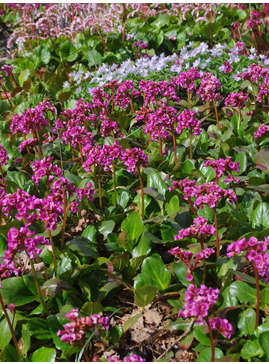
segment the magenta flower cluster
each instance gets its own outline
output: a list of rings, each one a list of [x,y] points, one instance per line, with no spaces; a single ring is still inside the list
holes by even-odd
[[[217,302],[219,294],[219,290],[217,289],[209,288],[204,285],[201,285],[200,288],[196,288],[194,284],[190,284],[187,289],[185,293],[185,303],[183,306],[183,310],[179,310],[178,317],[186,318],[193,317],[197,318],[198,323],[201,323],[203,318],[209,316],[209,311],[213,306]]]
[[[198,186],[195,187],[195,189],[194,193],[196,198],[194,202],[194,206],[197,207],[203,208],[204,204],[210,205],[208,207],[215,208],[218,203],[223,199],[228,199],[230,203],[234,204],[236,200],[236,196],[233,190],[231,189],[225,190],[219,187],[216,182],[209,182],[202,185]]]
[[[188,268],[186,273],[187,275],[186,279],[189,281],[193,281],[194,277],[193,277],[192,273],[196,267],[200,262],[202,259],[206,259],[215,252],[214,249],[210,248],[206,248],[196,254],[193,264],[191,262],[193,255],[194,254],[189,251],[184,251],[184,249],[177,247],[170,249],[168,252],[181,260],[187,267]]]
[[[29,108],[21,115],[15,114],[13,117],[10,127],[11,133],[15,134],[19,132],[26,134],[32,133],[36,131],[37,128],[37,130],[41,130],[43,126],[48,126],[48,121],[44,118],[43,113],[43,112],[38,109]]]
[[[2,68],[5,73],[6,77],[7,76],[11,75],[14,68],[13,67],[8,65],[4,65]]]
[[[254,263],[260,276],[264,277],[266,282],[269,283],[269,253],[265,253],[268,249],[269,243],[269,237],[266,237],[264,241],[260,241],[255,237],[250,237],[248,241],[245,237],[241,239],[228,245],[227,250],[227,255],[229,258],[241,253],[243,251],[245,252],[244,257],[249,261]]]
[[[209,235],[214,235],[215,233],[215,229],[213,225],[207,224],[207,220],[203,217],[202,216],[195,218],[193,221],[193,225],[187,228],[183,229],[179,231],[178,235],[175,235],[174,238],[176,240],[180,240],[186,238],[184,237],[196,238],[201,236],[202,235],[205,237]]]
[[[137,168],[147,168],[149,163],[146,155],[141,149],[137,148],[132,148],[134,149],[126,149],[124,152],[123,156],[120,158],[124,163],[127,167],[127,171],[133,173],[137,173]]]
[[[213,167],[214,172],[215,171],[217,178],[220,178],[224,173],[225,172],[231,173],[232,172],[240,173],[240,163],[238,162],[232,162],[232,157],[226,157],[225,159],[221,158],[220,158],[216,160],[211,160],[209,159],[204,161],[203,166],[207,167],[209,166]],[[234,180],[237,182],[240,180],[233,178],[232,174],[228,174],[227,179],[226,177],[225,183]]]
[[[42,178],[42,177],[47,176],[50,184],[53,180],[54,180],[55,176],[62,177],[62,172],[60,168],[56,165],[52,164],[53,159],[52,157],[48,157],[41,160],[35,161],[33,162],[32,166],[34,173],[35,174],[31,177],[35,184],[38,184]]]
[[[202,77],[202,80],[199,88],[196,93],[200,95],[201,95],[202,100],[208,102],[212,102],[213,100],[218,101],[221,99],[221,94],[217,91],[221,88],[221,84],[218,80],[216,76],[215,76],[211,73],[204,73]]]
[[[223,199],[228,199],[231,204],[235,203],[236,199],[236,195],[232,189],[225,190],[219,187],[216,182],[211,182],[205,183],[201,185],[197,185],[195,180],[184,179],[178,182],[173,180],[170,190],[176,189],[176,188],[180,190],[183,194],[183,198],[188,201],[193,197],[195,197],[194,206],[196,207],[203,208],[204,204],[208,205],[212,208],[215,208],[218,203]]]
[[[195,85],[195,81],[201,78],[202,76],[198,69],[194,67],[191,67],[188,71],[184,72],[181,72],[180,75],[175,78],[175,84],[180,87],[185,89],[189,92],[191,93],[195,90],[196,86]]]
[[[109,316],[102,316],[98,314],[94,314],[90,316],[82,317],[78,317],[78,309],[73,309],[71,313],[66,313],[66,317],[72,321],[63,325],[64,330],[58,330],[57,334],[61,340],[70,344],[76,345],[83,344],[83,340],[85,337],[88,330],[92,329],[96,329],[97,327],[101,329],[108,330],[109,328]]]
[[[9,160],[9,158],[7,154],[7,152],[3,146],[1,144],[0,146],[0,164],[3,165],[7,165]]]
[[[26,148],[32,147],[36,146],[38,141],[37,142],[37,138],[32,138],[34,139],[29,139],[25,140],[18,146],[18,150],[21,152]]]
[[[131,354],[123,358],[123,360],[121,360],[119,355],[111,356],[110,355],[107,359],[108,362],[145,362],[146,360],[140,356],[135,354]]]
[[[197,113],[197,111],[184,109],[182,113],[180,113],[177,117],[178,124],[177,125],[176,130],[178,134],[181,134],[184,129],[188,129],[191,134],[196,135],[200,135],[202,131],[201,128],[201,124],[199,120],[195,117]]]
[[[265,136],[269,136],[269,125],[261,124],[260,124],[257,131],[254,132],[254,138],[257,139],[264,136],[265,134]]]
[[[233,333],[233,326],[229,323],[227,319],[222,319],[218,317],[216,317],[212,319],[209,319],[209,324],[212,330],[217,330],[217,336],[218,336],[222,333],[226,338],[230,339]]]
[[[226,99],[225,100],[225,104],[226,106],[230,105],[232,107],[241,108],[239,109],[243,108],[248,101],[249,97],[249,93],[248,92],[244,94],[241,90],[240,92],[236,93],[229,93]]]

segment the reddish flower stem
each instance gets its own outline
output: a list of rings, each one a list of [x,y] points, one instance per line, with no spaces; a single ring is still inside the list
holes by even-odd
[[[256,315],[255,326],[255,330],[258,326],[259,322],[259,303],[260,299],[259,284],[259,278],[257,268],[255,263],[253,262],[252,262],[254,270],[256,283]]]
[[[214,362],[215,360],[215,343],[213,337],[212,331],[209,323],[208,317],[206,318],[205,319],[208,329],[210,338],[211,346],[211,362]]]
[[[217,218],[216,207],[214,207],[213,210],[214,218],[214,222],[216,233],[216,253],[218,259],[220,256],[220,247],[219,242],[218,229]]]
[[[139,167],[137,167],[137,171],[140,184],[141,194],[142,210],[142,221],[144,218],[144,194],[143,185],[142,181]]]
[[[21,353],[19,349],[17,340],[14,332],[13,327],[11,324],[8,314],[6,310],[5,305],[2,298],[1,293],[0,295],[0,303],[3,311],[11,333],[13,342],[16,350],[19,357],[19,358],[21,357]]]

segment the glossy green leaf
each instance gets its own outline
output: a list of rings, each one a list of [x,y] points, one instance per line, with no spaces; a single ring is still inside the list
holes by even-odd
[[[269,150],[268,148],[264,148],[256,154],[254,156],[254,160],[256,164],[256,168],[260,169],[261,170],[267,172],[265,173],[269,173]]]
[[[8,324],[6,318],[4,318],[0,323],[0,333],[1,331],[0,340],[0,349],[3,350],[9,343],[12,337]]]
[[[175,261],[172,266],[173,267],[173,271],[180,283],[187,287],[192,283],[186,280],[187,266],[181,261],[177,263]]]
[[[151,243],[150,239],[149,239],[143,234],[140,239],[137,245],[133,250],[132,253],[132,257],[135,258],[143,255],[147,255],[150,253],[151,249]]]
[[[247,157],[245,152],[241,151],[237,154],[237,155],[235,159],[235,162],[239,162],[240,166],[240,172],[242,173],[246,171],[247,167]]]
[[[179,201],[178,196],[174,195],[170,200],[165,206],[165,210],[168,215],[176,212],[179,210]]]
[[[13,303],[17,306],[22,306],[26,304],[34,301],[37,300],[36,298],[25,285],[23,278],[19,277],[13,277],[2,280],[1,284],[3,286],[1,287],[0,292],[4,301],[6,305]]]
[[[203,345],[208,346],[210,346],[210,340],[209,336],[204,333],[208,331],[206,326],[198,326],[193,330],[194,336],[198,341],[200,343]]]
[[[144,307],[151,303],[154,298],[157,291],[158,291],[156,287],[151,285],[145,285],[145,286],[137,288],[135,291],[135,304],[136,304],[141,307]]]
[[[242,335],[248,336],[253,334],[253,333],[255,329],[255,322],[256,316],[255,312],[252,308],[248,308],[240,314],[240,317],[238,323],[238,327]]]
[[[91,316],[93,314],[99,314],[103,309],[103,305],[99,302],[89,302],[85,303],[80,311],[86,316]]]
[[[189,326],[191,321],[189,320],[181,319],[177,319],[177,320],[172,322],[168,325],[163,328],[166,330],[179,330],[183,331],[187,330]]]
[[[161,258],[158,254],[154,254],[151,256],[146,258],[143,263],[141,267],[141,272],[143,276],[147,276],[152,279],[153,284],[158,290],[163,291],[169,286],[171,277],[171,273],[166,267]]]
[[[261,202],[254,211],[252,211],[251,217],[251,221],[253,228],[258,227],[263,228],[261,227],[268,228],[269,228],[269,206],[267,203],[263,202]]]
[[[55,362],[56,355],[56,351],[54,348],[42,347],[41,347],[34,352],[31,357],[31,362]]]
[[[198,362],[211,362],[211,348],[207,348],[203,350],[202,350],[198,356],[196,360]],[[219,348],[215,348],[215,359],[219,359],[223,357],[223,353]]]
[[[33,318],[27,322],[26,327],[28,331],[31,336],[41,340],[49,339],[51,338],[51,334],[48,326],[46,320],[39,318]]]
[[[242,303],[246,303],[255,304],[256,302],[256,289],[252,287],[248,284],[245,282],[240,281],[236,281],[231,284],[229,288],[229,291],[231,295],[238,298],[238,300]]]
[[[248,359],[246,360],[264,353],[260,346],[257,339],[252,341],[248,340],[244,345],[241,350],[241,355],[243,359]]]
[[[115,226],[115,222],[112,220],[106,220],[108,221],[103,221],[100,226],[99,228],[99,232],[104,236],[104,239],[107,239],[107,235],[111,233],[112,233],[113,230]]]
[[[63,342],[57,334],[58,330],[63,330],[63,324],[67,322],[67,320],[58,318],[57,316],[51,316],[48,316],[46,320],[51,334],[51,337],[56,348],[60,350],[65,350],[69,348],[71,346],[65,342]]]
[[[4,350],[4,357],[6,360],[6,362],[17,362],[19,361],[19,357],[17,352],[13,344],[10,344],[6,346]]]
[[[77,252],[79,255],[92,257],[93,258],[97,258],[99,255],[96,249],[87,238],[79,237],[78,237],[73,240],[66,243],[67,247],[73,251]]]
[[[140,213],[136,211],[134,211],[122,222],[121,226],[121,230],[127,232],[129,239],[136,242],[142,233],[143,231],[143,223],[142,218]]]
[[[269,332],[264,332],[259,335],[259,343],[262,348],[264,351],[268,359],[269,359]]]
[[[31,337],[28,331],[27,332],[26,324],[25,324],[23,325],[22,326],[21,335],[22,335],[18,343],[19,348],[24,356],[27,356],[28,350],[30,349],[31,343]]]
[[[158,193],[165,195],[165,193],[168,189],[168,185],[165,183],[161,177],[160,173],[153,172],[149,174],[148,173],[147,186],[148,187],[153,187],[157,189]]]

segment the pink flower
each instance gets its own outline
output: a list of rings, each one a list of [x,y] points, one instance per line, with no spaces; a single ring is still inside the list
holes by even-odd
[[[197,288],[191,283],[185,292],[185,303],[183,306],[183,310],[179,310],[178,316],[185,318],[194,317],[199,318],[208,317],[209,311],[218,300],[219,291],[218,289],[208,288],[204,285],[201,285],[200,288]]]

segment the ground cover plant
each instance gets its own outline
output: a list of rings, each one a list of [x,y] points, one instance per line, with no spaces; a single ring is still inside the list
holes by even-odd
[[[269,357],[269,200],[269,115],[268,4],[38,4],[1,4],[0,17],[6,57],[0,72],[0,276],[1,280],[0,357],[2,361],[191,361],[267,361]]]

